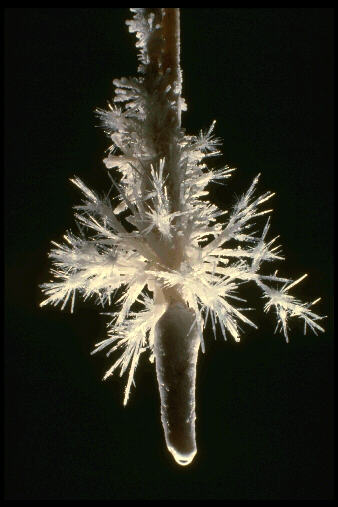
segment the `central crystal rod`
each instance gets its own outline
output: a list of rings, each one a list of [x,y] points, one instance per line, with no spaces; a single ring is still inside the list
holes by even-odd
[[[155,329],[154,352],[156,360],[156,369],[161,401],[161,417],[167,447],[179,465],[188,465],[192,461],[197,451],[195,433],[195,400],[196,366],[200,340],[196,331],[195,314],[186,306],[178,301],[170,305],[158,322]]]

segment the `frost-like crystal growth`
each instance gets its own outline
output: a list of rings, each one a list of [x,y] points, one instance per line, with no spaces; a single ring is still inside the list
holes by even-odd
[[[107,111],[97,110],[103,126],[112,143],[104,162],[119,197],[101,196],[88,188],[77,176],[71,180],[83,194],[82,204],[75,207],[75,215],[81,234],[66,233],[63,244],[54,243],[51,252],[53,280],[41,286],[46,298],[40,305],[61,303],[63,310],[68,302],[73,312],[76,292],[85,299],[93,295],[99,305],[112,307],[107,338],[96,344],[94,352],[108,348],[107,356],[118,350],[119,355],[104,377],[109,377],[117,368],[121,375],[128,373],[123,404],[128,401],[136,367],[142,352],[149,350],[151,360],[155,360],[160,391],[162,420],[168,448],[180,465],[188,464],[196,453],[195,430],[195,387],[196,363],[199,347],[205,352],[203,331],[209,318],[215,335],[219,327],[224,339],[228,335],[239,342],[242,323],[255,327],[241,302],[245,284],[254,282],[262,291],[266,313],[273,307],[277,318],[277,326],[288,340],[289,320],[294,317],[304,320],[304,330],[324,331],[318,322],[321,318],[310,309],[314,303],[302,303],[289,294],[290,289],[303,279],[305,275],[294,281],[263,270],[264,265],[283,259],[275,238],[269,239],[270,218],[266,220],[260,235],[252,230],[256,220],[273,211],[264,207],[274,194],[269,191],[257,196],[259,174],[230,211],[222,210],[208,201],[208,185],[229,178],[234,170],[226,166],[222,169],[209,169],[205,159],[219,155],[219,140],[213,136],[214,122],[207,131],[196,136],[186,135],[181,126],[181,111],[187,109],[181,95],[182,77],[179,65],[179,10],[175,8],[134,8],[133,20],[127,21],[130,32],[136,33],[140,64],[138,77],[115,80],[115,96]]]

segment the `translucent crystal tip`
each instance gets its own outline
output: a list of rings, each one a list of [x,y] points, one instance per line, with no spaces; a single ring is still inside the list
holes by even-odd
[[[183,454],[179,452],[174,448],[172,447],[168,447],[169,452],[170,451],[174,458],[177,463],[182,466],[186,466],[190,464],[193,460],[197,452],[197,449],[192,452],[188,454]]]

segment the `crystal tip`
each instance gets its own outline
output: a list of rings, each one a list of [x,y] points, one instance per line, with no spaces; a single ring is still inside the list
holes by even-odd
[[[183,454],[178,451],[173,447],[168,447],[169,452],[170,451],[174,458],[177,463],[182,466],[186,466],[190,464],[193,460],[197,452],[197,450],[192,451],[192,452],[187,454]]]

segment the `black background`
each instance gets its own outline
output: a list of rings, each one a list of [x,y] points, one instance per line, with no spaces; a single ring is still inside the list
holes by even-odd
[[[61,241],[65,229],[74,228],[72,205],[80,203],[80,194],[68,181],[75,173],[92,188],[104,193],[110,185],[101,160],[108,143],[93,114],[95,107],[103,107],[113,94],[112,78],[135,75],[137,62],[133,39],[123,22],[130,17],[127,9],[85,8],[7,8],[6,13],[6,193],[6,356],[5,369],[6,387],[5,482],[7,499],[329,499],[333,497],[333,295],[333,227],[332,108],[333,10],[328,8],[181,9],[181,28],[184,93],[189,108],[182,118],[188,133],[196,133],[216,119],[216,134],[223,139],[224,156],[215,165],[227,163],[238,168],[226,187],[212,186],[211,196],[218,205],[227,209],[249,186],[256,173],[262,173],[258,191],[274,190],[271,236],[279,233],[286,261],[279,264],[280,274],[296,277],[308,272],[309,276],[293,293],[308,301],[323,296],[316,310],[326,316],[326,334],[302,336],[302,326],[295,323],[288,346],[281,335],[274,335],[274,316],[263,314],[260,293],[249,288],[250,304],[257,307],[254,317],[259,331],[247,329],[240,344],[215,340],[207,329],[207,354],[198,360],[197,421],[198,454],[190,467],[180,469],[166,451],[161,427],[155,369],[146,359],[141,360],[128,407],[122,407],[124,379],[100,380],[111,362],[104,354],[89,356],[94,344],[105,336],[105,320],[93,303],[78,302],[74,315],[50,307],[38,308],[42,296],[37,285],[49,279],[47,254],[51,240]]]

